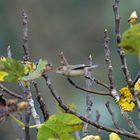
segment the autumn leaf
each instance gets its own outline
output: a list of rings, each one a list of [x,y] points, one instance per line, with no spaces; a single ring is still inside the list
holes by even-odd
[[[12,82],[16,82],[21,81],[21,82],[33,80],[39,78],[42,74],[46,67],[48,63],[47,60],[42,60],[41,58],[36,66],[36,64],[31,62],[27,62],[23,63],[22,61],[18,61],[18,60],[12,58],[8,58],[2,57],[0,60],[0,81]]]
[[[89,135],[83,138],[81,139],[84,140],[101,140],[100,136]]]
[[[109,140],[121,140],[121,139],[118,134],[117,134],[113,132],[109,135]]]
[[[119,105],[123,111],[133,111],[133,110],[135,106],[134,102],[132,102],[132,95],[129,89],[127,88],[129,87],[124,87],[119,90],[120,92],[120,100],[118,102]]]

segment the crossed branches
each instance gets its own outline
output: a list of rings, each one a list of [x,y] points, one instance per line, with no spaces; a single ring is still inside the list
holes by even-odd
[[[115,128],[111,128],[104,126],[100,123],[100,115],[101,117],[99,110],[96,110],[96,119],[94,120],[91,119],[92,106],[93,102],[91,98],[92,94],[95,94],[101,96],[107,96],[112,98],[116,104],[117,104],[120,98],[120,96],[119,92],[116,88],[115,85],[115,81],[113,75],[113,68],[111,60],[110,51],[109,37],[107,29],[105,29],[104,34],[104,43],[103,45],[105,53],[105,60],[108,72],[108,75],[109,85],[108,85],[104,82],[95,78],[96,77],[92,77],[91,69],[84,69],[85,73],[84,78],[85,76],[86,82],[86,88],[81,87],[76,83],[69,77],[67,77],[67,81],[74,87],[79,90],[85,91],[86,95],[86,116],[84,116],[72,110],[66,105],[53,86],[52,82],[49,78],[48,74],[43,73],[42,76],[43,77],[50,92],[59,105],[66,113],[70,113],[75,115],[85,122],[84,128],[83,131],[83,135],[88,135],[88,126],[90,125],[96,127],[99,135],[101,134],[101,130],[103,130],[109,132],[114,132],[120,135],[126,136],[132,138],[138,139],[140,140],[140,132],[127,112],[125,112],[119,107],[121,113],[123,117],[126,121],[128,125],[131,130],[131,132],[128,131],[120,127],[120,126],[116,120],[115,117],[114,113],[111,108],[109,101],[107,101],[105,105],[109,114],[110,114],[113,123]],[[115,27],[116,41],[118,49],[118,53],[120,57],[121,63],[121,67],[125,77],[125,79],[132,94],[134,99],[136,98],[133,81],[132,81],[130,73],[127,64],[124,51],[120,48],[118,44],[119,44],[121,40],[120,25],[119,4],[119,0],[114,0],[113,8],[115,20]],[[40,116],[37,114],[32,97],[32,93],[30,87],[30,83],[27,83],[25,86],[20,83],[18,84],[23,88],[24,94],[24,96],[22,96],[9,90],[1,84],[0,85],[0,90],[1,90],[6,93],[17,98],[23,99],[25,96],[25,98],[30,104],[31,108],[28,108],[25,113],[25,120],[26,124],[25,133],[25,138],[26,140],[30,140],[30,137],[29,128],[31,113],[36,123],[36,124],[40,124]],[[25,11],[24,10],[22,14],[23,18],[23,45],[22,45],[24,53],[23,58],[23,62],[29,61],[30,55],[29,56],[28,39],[28,17]],[[40,108],[42,112],[45,122],[49,117],[49,112],[41,94],[38,85],[36,81],[31,82],[33,83],[36,93],[38,103],[40,104]],[[105,88],[106,92],[105,91],[101,91],[91,90],[92,84],[95,83]],[[62,51],[60,55],[61,61],[61,65],[63,66],[67,66],[69,65],[67,60],[65,57],[63,52]],[[92,59],[91,54],[88,59],[88,65],[92,67]],[[140,102],[138,98],[137,100],[137,104],[139,109],[140,109]],[[9,56],[11,57],[11,53],[8,47]]]

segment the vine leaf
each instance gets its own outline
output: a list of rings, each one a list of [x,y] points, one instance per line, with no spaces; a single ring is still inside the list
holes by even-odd
[[[37,65],[35,63],[29,62],[23,63],[23,62],[12,58],[8,58],[2,57],[0,60],[0,81],[12,82],[16,82],[21,81],[21,82],[28,81],[36,79],[40,77],[44,71],[48,63],[47,60],[44,60],[40,59]]]
[[[49,140],[47,139],[52,140],[76,140],[76,138],[75,138],[70,134],[73,132],[78,131],[82,129],[83,125],[82,121],[76,116],[68,113],[63,113],[59,114],[50,116],[48,120],[45,122],[44,122],[42,126],[39,130],[37,136],[37,140]]]
[[[4,58],[6,59],[2,59],[0,62],[0,71],[3,72],[7,73],[8,74],[3,77],[3,81],[12,82],[18,82],[16,81],[20,80],[21,77],[25,75],[24,70],[24,63],[23,65],[20,61],[10,58]]]

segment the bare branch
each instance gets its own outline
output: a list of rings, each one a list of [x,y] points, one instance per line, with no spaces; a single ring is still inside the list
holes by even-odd
[[[86,98],[86,118],[90,119],[90,117],[92,113],[92,107],[93,103],[90,95],[88,94],[90,93],[87,93]],[[92,85],[92,81],[90,80],[92,78],[91,73],[92,72],[91,69],[86,68],[84,69],[85,71],[85,77],[89,77],[90,79],[86,79],[86,88],[89,90],[90,89]],[[84,123],[83,132],[83,136],[84,136],[88,135],[88,128],[89,124],[88,123]],[[92,66],[92,58],[91,54],[88,58],[88,64],[86,65]]]
[[[118,50],[119,56],[120,54],[121,63],[121,67],[123,71],[126,81],[128,85],[128,87],[133,96],[133,100],[136,100],[137,105],[139,110],[140,110],[140,102],[139,98],[136,97],[136,94],[133,87],[134,85],[134,83],[131,78],[130,72],[129,72],[127,64],[125,55],[124,51],[120,48],[118,44],[121,42],[121,38],[120,27],[120,23],[119,8],[119,0],[114,0],[113,11],[114,11],[115,23],[115,28],[116,38]]]
[[[32,99],[32,95],[31,90],[29,84],[30,83],[26,83],[26,85],[23,85],[24,91],[26,93],[24,93],[26,96],[28,102],[30,106],[30,109],[29,114],[26,116],[30,117],[28,115],[30,115],[30,112],[33,117],[35,124],[38,125],[40,124],[40,118],[36,111],[34,104],[34,100]],[[29,125],[28,123],[27,126]]]
[[[106,104],[105,104],[108,111],[111,116],[112,120],[112,122],[113,122],[115,127],[118,129],[120,129],[119,125],[118,124],[115,119],[115,116],[112,110],[111,110],[109,101],[107,101]]]
[[[60,53],[61,63],[62,65],[67,66],[69,65],[67,59],[65,57],[63,52]]]
[[[110,92],[103,92],[99,91],[91,90],[84,88],[81,87],[76,84],[72,79],[68,78],[67,79],[70,84],[76,88],[89,93],[98,95],[111,96],[113,96],[108,93]]]
[[[105,60],[107,65],[108,73],[108,77],[110,84],[110,89],[109,90],[111,95],[114,97],[115,101],[119,101],[119,97],[120,99],[118,92],[116,91],[114,79],[113,74],[113,67],[111,63],[110,53],[109,46],[109,39],[107,30],[105,28],[104,35],[104,44],[105,56]]]
[[[22,11],[22,21],[23,29],[23,33],[22,37],[23,41],[22,47],[24,52],[23,57],[23,61],[25,62],[29,60],[29,56],[28,43],[28,16],[26,12],[24,11]],[[26,123],[25,132],[25,139],[30,140],[29,128],[29,124],[30,120],[31,111],[28,107],[25,111],[25,125]],[[23,83],[19,83],[19,86],[23,89],[24,95],[24,96],[28,101],[28,96],[27,96],[29,92],[28,91],[29,86],[25,87],[21,84]]]
[[[120,21],[119,8],[119,0],[114,0],[113,8],[115,20],[115,30],[116,36],[117,44],[119,44],[121,40],[120,26]]]
[[[108,76],[110,83],[110,92],[113,97],[114,97],[115,101],[119,101],[120,97],[119,98],[119,94],[115,88],[113,77],[113,68],[111,62],[110,56],[109,45],[109,40],[107,30],[105,30],[104,35],[104,41],[105,57],[106,63],[108,67]],[[129,126],[135,133],[139,133],[138,129],[137,128],[128,114],[122,110],[121,110],[123,118],[124,117],[127,122],[127,123]]]
[[[95,123],[96,121],[99,125],[100,115],[99,110],[96,110],[96,118]],[[97,127],[98,135],[101,135],[101,130],[102,129],[98,128]]]
[[[136,134],[140,134],[140,132],[135,125],[132,119],[128,114],[128,113],[123,111],[122,109],[121,112],[121,113],[124,118],[127,122],[127,123],[132,130],[132,132]]]
[[[33,84],[35,88],[37,97],[37,100],[40,105],[40,108],[42,112],[44,119],[44,121],[48,119],[49,117],[49,112],[48,111],[45,103],[42,96],[41,95],[38,88],[37,82],[33,81]]]
[[[85,122],[90,124],[91,125],[97,127],[95,128],[99,128],[108,132],[114,132],[120,135],[126,136],[130,138],[134,138],[140,140],[140,135],[138,134],[134,134],[130,132],[124,130],[124,131],[116,129],[109,128],[97,123],[97,122],[92,121],[86,118],[78,113],[75,112],[67,107],[64,103],[60,96],[58,96],[56,90],[55,91],[50,80],[47,75],[43,75],[44,78],[46,82],[46,84],[50,91],[53,96],[58,103],[60,107],[64,110],[66,111],[64,112],[70,113],[75,115]]]
[[[14,97],[21,99],[22,99],[24,98],[20,95],[11,91],[5,87],[5,86],[0,83],[0,90]]]
[[[109,88],[111,92],[114,88],[115,86],[115,84],[113,74],[113,67],[111,63],[110,53],[109,46],[109,39],[107,30],[105,30],[104,35],[104,44],[105,56],[105,60],[107,65],[108,71],[108,77],[110,84],[110,88]]]
[[[94,77],[94,82],[95,80],[96,84],[98,84],[106,88],[107,89],[109,89],[109,86],[105,83],[102,81],[95,78]]]
[[[124,73],[126,81],[127,82],[130,89],[131,89],[132,85],[132,82],[129,70],[128,69],[127,65],[124,51],[120,48],[118,44],[121,42],[121,38],[120,27],[120,22],[119,7],[119,0],[114,0],[113,11],[114,11],[115,23],[115,28],[116,38],[118,50],[119,56],[120,54],[121,62],[122,66],[121,67]],[[132,91],[132,94],[134,94],[134,91]]]
[[[7,56],[8,58],[12,58],[12,54],[10,44],[7,48]]]
[[[24,52],[23,60],[26,61],[30,60],[29,59],[29,54],[28,41],[28,16],[26,12],[24,10],[22,13],[23,20],[22,24],[23,22],[23,45],[22,45]]]

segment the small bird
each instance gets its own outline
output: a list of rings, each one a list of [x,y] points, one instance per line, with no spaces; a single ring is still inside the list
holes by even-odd
[[[78,64],[76,65],[69,65],[65,66],[67,65],[61,66],[59,66],[55,71],[56,73],[61,74],[67,77],[75,77],[84,76],[85,74],[85,70],[86,68],[90,70],[91,70],[99,66],[97,65],[93,65],[91,66],[83,64]]]
[[[136,11],[134,11],[130,16],[129,20],[128,20],[130,24],[130,28],[128,30],[124,31],[122,35],[121,42],[119,43],[119,47],[123,48],[126,53],[129,54],[137,54],[140,62],[140,23],[136,23],[135,25],[135,23],[138,17],[136,13]]]

